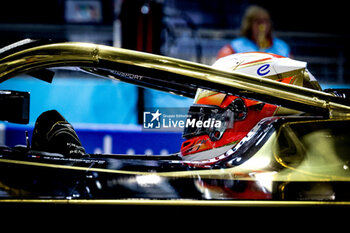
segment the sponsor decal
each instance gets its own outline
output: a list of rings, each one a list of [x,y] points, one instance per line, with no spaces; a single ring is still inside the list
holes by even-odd
[[[264,76],[268,74],[270,71],[269,66],[270,68],[270,64],[266,64],[261,66],[257,69],[257,74],[260,76]]]

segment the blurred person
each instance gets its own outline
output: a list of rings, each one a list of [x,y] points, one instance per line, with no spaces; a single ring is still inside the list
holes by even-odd
[[[288,44],[279,38],[273,37],[272,32],[272,23],[271,18],[269,12],[265,9],[259,6],[254,5],[247,8],[243,17],[241,25],[241,37],[234,39],[228,44],[221,48],[217,56],[218,59],[225,56],[236,53],[247,52],[264,52],[271,53],[287,57],[291,56],[290,55],[290,48]]]

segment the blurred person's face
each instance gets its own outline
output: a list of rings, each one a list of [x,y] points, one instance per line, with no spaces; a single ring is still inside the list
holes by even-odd
[[[271,29],[271,24],[269,16],[265,14],[259,14],[253,19],[252,24],[252,29],[253,39],[256,40],[257,40],[259,36],[263,36],[266,38],[268,34],[268,33]]]

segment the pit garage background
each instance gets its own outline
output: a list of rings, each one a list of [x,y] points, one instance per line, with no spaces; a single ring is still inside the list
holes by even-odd
[[[42,0],[22,1],[4,1],[0,10],[0,47],[26,38],[49,39],[56,41],[73,41],[97,43],[179,58],[211,65],[216,59],[216,55],[220,48],[239,35],[240,22],[245,9],[252,4],[258,4],[266,8],[270,13],[273,21],[274,35],[284,40],[290,45],[293,58],[308,62],[308,68],[319,81],[323,88],[348,88],[350,83],[349,44],[350,33],[346,26],[347,7],[344,1],[334,1],[320,4],[316,2],[299,0],[291,1],[215,0],[60,0],[46,1]],[[56,109],[73,124],[84,146],[89,153],[156,154],[165,154],[178,152],[182,141],[181,132],[177,130],[157,131],[148,132],[143,129],[144,113],[148,108],[187,108],[192,104],[192,100],[119,82],[85,76],[72,71],[58,70],[52,85],[24,75],[0,84],[0,88],[31,92],[30,125],[18,126],[2,122],[0,129],[0,143],[10,145],[25,144],[25,129],[31,134],[36,118],[45,110]]]

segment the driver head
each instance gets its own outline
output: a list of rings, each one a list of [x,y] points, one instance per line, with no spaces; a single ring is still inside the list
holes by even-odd
[[[193,161],[210,162],[230,149],[240,142],[257,123],[264,118],[279,115],[292,115],[300,112],[278,106],[214,91],[198,89],[194,100],[194,104],[189,109],[187,121],[191,123],[184,129],[183,136],[186,140],[182,143],[181,150],[181,154],[184,160]],[[306,63],[277,55],[267,53],[255,52],[249,53],[240,53],[228,56],[220,59],[213,64],[213,67],[221,70],[258,77],[265,78],[293,85],[297,85],[320,90],[321,89],[315,78],[310,74],[306,68]]]

